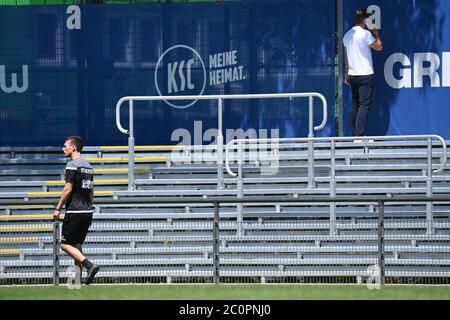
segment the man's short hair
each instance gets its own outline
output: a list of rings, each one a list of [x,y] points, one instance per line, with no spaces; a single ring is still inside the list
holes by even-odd
[[[84,146],[84,139],[79,136],[70,136],[66,138],[65,141],[69,141],[76,146],[76,151],[81,152]]]
[[[366,9],[357,9],[355,13],[355,22],[356,24],[360,24],[364,23],[364,20],[369,17],[369,16]]]

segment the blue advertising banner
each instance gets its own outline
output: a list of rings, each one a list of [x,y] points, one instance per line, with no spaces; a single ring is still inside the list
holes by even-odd
[[[374,99],[368,119],[367,130],[367,135],[438,134],[450,140],[450,128],[448,124],[450,117],[450,1],[446,0],[344,0],[344,33],[354,25],[354,12],[359,8],[367,8],[371,14],[370,23],[375,23],[380,29],[380,35],[383,41],[384,50],[380,52],[372,51],[375,72]],[[351,106],[351,92],[350,87],[344,85],[344,133],[348,136],[352,135],[350,116]]]
[[[81,134],[89,145],[125,145],[128,137],[118,131],[115,121],[116,102],[123,96],[193,95],[305,92],[319,92],[327,98],[329,123],[317,136],[335,135],[334,99],[335,95],[334,43],[335,11],[333,0],[285,0],[281,1],[250,1],[217,3],[189,3],[132,5],[0,6],[0,146],[60,146],[66,135]],[[207,134],[208,129],[217,128],[217,101],[160,101],[134,103],[136,144],[179,144],[183,132],[189,132],[192,139],[183,143],[194,144],[214,142]],[[233,138],[237,129],[243,132],[278,129],[280,137],[305,137],[308,131],[308,99],[229,101],[224,104],[224,136],[227,141]],[[319,125],[323,119],[319,99],[315,99],[314,125]],[[127,105],[122,107],[122,126],[128,128]]]

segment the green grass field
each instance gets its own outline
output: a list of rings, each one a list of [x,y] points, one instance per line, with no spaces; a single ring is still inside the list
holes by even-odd
[[[41,300],[52,299],[75,300],[93,300],[113,299],[120,300],[132,299],[137,300],[151,300],[155,299],[162,300],[285,300],[333,300],[337,299],[348,300],[412,300],[419,299],[450,300],[450,286],[422,286],[418,285],[410,286],[387,285],[378,290],[376,289],[369,290],[366,286],[359,285],[98,285],[84,286],[79,289],[69,289],[65,284],[57,287],[49,286],[6,286],[0,287],[0,299],[21,300]]]

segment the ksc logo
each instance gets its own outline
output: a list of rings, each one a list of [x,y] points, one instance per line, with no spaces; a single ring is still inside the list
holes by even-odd
[[[191,47],[184,45],[176,45],[167,49],[158,60],[155,71],[155,83],[159,96],[180,95],[202,95],[206,85],[206,69],[203,61],[200,55]],[[187,108],[195,104],[197,100],[187,102],[179,100],[171,101],[164,100],[168,105],[180,109]]]

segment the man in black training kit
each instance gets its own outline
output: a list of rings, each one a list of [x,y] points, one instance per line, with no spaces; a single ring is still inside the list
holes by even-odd
[[[93,210],[92,202],[93,198],[93,178],[94,172],[90,164],[79,156],[84,146],[83,138],[76,136],[71,136],[65,139],[63,150],[65,156],[71,159],[67,164],[65,171],[65,185],[58,203],[53,214],[55,220],[59,220],[62,207],[66,205],[66,212],[62,228],[61,249],[63,250],[75,260],[75,264],[79,269],[81,274],[83,265],[87,270],[86,286],[92,282],[94,277],[99,270],[99,266],[95,265],[84,256],[82,252],[82,246],[86,237],[89,228],[92,222]]]

